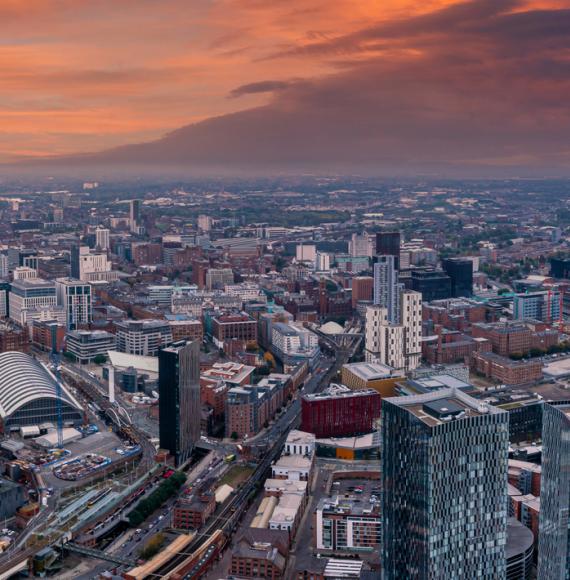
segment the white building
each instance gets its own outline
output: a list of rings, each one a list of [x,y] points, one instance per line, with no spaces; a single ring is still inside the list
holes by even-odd
[[[100,251],[105,251],[109,250],[110,246],[110,230],[103,228],[97,228],[95,234],[96,232],[96,246]]]
[[[311,477],[313,464],[312,458],[298,455],[284,455],[279,458],[272,467],[272,478],[277,479],[287,479],[295,481],[309,481]]]
[[[285,452],[291,455],[299,455],[311,457],[314,453],[315,447],[315,442],[316,438],[314,434],[305,432],[298,430],[292,430],[288,435],[285,445]]]
[[[9,317],[14,321],[22,325],[26,325],[29,312],[37,309],[55,307],[57,304],[56,287],[54,282],[37,278],[35,279],[26,279],[16,280],[12,283],[11,287],[9,303]]]
[[[66,324],[68,329],[76,329],[80,325],[86,325],[91,323],[92,319],[92,299],[91,286],[89,283],[70,278],[58,278],[56,281],[56,292],[58,305],[63,306],[66,313]]]
[[[365,232],[362,234],[353,233],[349,244],[349,253],[351,257],[359,257],[363,256],[372,257],[374,254],[374,244],[375,240],[374,236],[370,236]]]
[[[405,290],[401,293],[401,323],[404,329],[404,344],[405,370],[413,370],[420,366],[421,360],[422,318],[422,295],[418,292]]]
[[[203,232],[208,232],[212,229],[213,221],[211,217],[207,215],[198,215],[197,225],[199,230]]]
[[[0,279],[4,279],[8,278],[9,273],[9,269],[8,258],[5,254],[0,254]]]
[[[13,274],[13,280],[27,280],[34,279],[38,278],[37,270],[31,267],[21,266],[23,267],[18,267],[14,269]]]
[[[422,302],[420,293],[411,291],[401,291],[400,296],[400,320],[396,323],[390,322],[388,318],[388,309],[378,305],[368,306],[366,313],[365,350],[366,362],[385,364],[397,370],[411,371],[418,367],[421,361]]]
[[[283,323],[279,322],[272,325],[272,345],[281,353],[287,355],[292,355],[306,351],[311,351],[318,347],[318,336],[308,329],[300,325],[293,323]]]
[[[273,512],[269,520],[269,529],[276,530],[282,530],[290,532],[294,534],[298,523],[302,515],[304,504],[304,497],[298,494],[291,494],[287,493],[280,496],[278,503]]]
[[[245,282],[240,284],[226,284],[223,292],[229,296],[235,296],[241,298],[242,302],[253,301],[257,301],[261,299],[266,302],[266,294],[261,293],[257,284],[249,282]]]
[[[157,355],[160,349],[172,343],[173,340],[171,328],[167,321],[146,319],[148,320],[127,320],[116,323],[116,336],[117,350],[125,353],[144,356],[153,356]]]
[[[112,264],[106,253],[100,252],[93,252],[86,246],[72,248],[71,263],[71,277],[84,281],[114,281],[118,279],[118,272],[112,270]]]
[[[164,306],[168,306],[171,304],[174,287],[171,285],[153,285],[148,287],[148,293],[149,301]]]
[[[326,272],[330,271],[331,263],[331,254],[324,252],[317,252],[316,254],[315,267],[316,271],[321,272]]]
[[[311,264],[315,264],[316,258],[316,246],[313,244],[298,244],[296,247],[296,260],[299,262],[306,262]]]

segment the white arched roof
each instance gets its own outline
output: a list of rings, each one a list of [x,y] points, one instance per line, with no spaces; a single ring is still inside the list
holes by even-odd
[[[0,417],[4,418],[11,415],[23,406],[33,401],[41,399],[56,399],[56,379],[43,365],[30,356],[23,352],[8,352],[0,353]],[[61,390],[62,401],[78,409],[82,408],[62,385]]]

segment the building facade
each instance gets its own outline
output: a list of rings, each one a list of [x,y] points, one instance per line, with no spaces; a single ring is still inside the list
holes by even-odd
[[[79,280],[68,278],[60,278],[56,280],[56,291],[58,304],[64,307],[66,314],[67,328],[73,330],[82,325],[89,325],[92,321],[92,289],[90,284]]]
[[[159,351],[159,431],[160,447],[168,450],[173,457],[177,467],[189,459],[194,446],[200,437],[200,421],[201,415],[200,392],[200,372],[199,341],[189,342],[181,341]]]
[[[543,411],[543,443],[540,506],[538,576],[538,580],[568,580],[570,576],[570,527],[568,522],[570,507],[570,402],[557,402],[555,403],[545,403]]]
[[[382,409],[382,465],[383,487],[382,507],[383,521],[383,577],[387,580],[406,578],[504,578],[506,573],[507,498],[506,493],[508,450],[508,413],[486,405],[455,389],[444,389],[431,394],[384,399]]]
[[[145,356],[155,356],[160,349],[168,345],[173,341],[171,328],[167,321],[147,319],[148,320],[126,320],[115,323],[116,328],[117,346],[117,350],[124,353]]]
[[[371,432],[380,417],[381,411],[381,397],[377,391],[371,389],[353,391],[341,385],[332,385],[321,393],[303,395],[301,399],[301,430],[312,433],[318,438],[354,436]]]

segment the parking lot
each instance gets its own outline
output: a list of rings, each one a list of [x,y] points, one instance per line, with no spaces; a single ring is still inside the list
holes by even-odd
[[[124,445],[122,440],[113,433],[108,431],[101,431],[85,438],[69,444],[65,446],[71,453],[65,460],[70,461],[79,456],[91,453],[107,457],[112,461],[116,461],[123,458],[116,450]],[[81,483],[81,480],[76,481],[67,481],[56,477],[53,473],[52,467],[46,467],[42,469],[42,475],[47,487],[62,488],[71,487]]]

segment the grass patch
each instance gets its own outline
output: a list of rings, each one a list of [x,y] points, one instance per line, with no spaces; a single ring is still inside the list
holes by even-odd
[[[233,465],[223,476],[220,480],[219,483],[220,486],[226,484],[231,486],[235,488],[245,481],[251,476],[255,469],[247,466]]]

